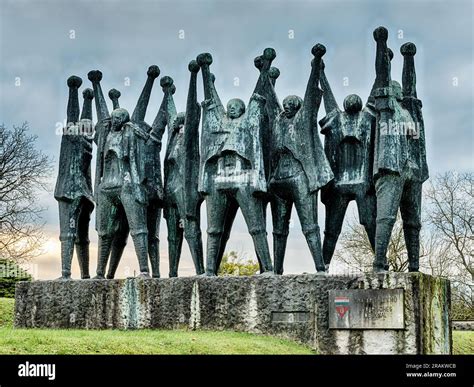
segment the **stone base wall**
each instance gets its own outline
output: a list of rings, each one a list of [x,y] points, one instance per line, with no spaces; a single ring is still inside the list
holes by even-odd
[[[310,346],[322,354],[450,354],[452,346],[450,317],[450,285],[448,281],[419,273],[391,273],[387,274],[369,274],[358,276],[321,276],[312,274],[265,277],[189,277],[166,279],[144,279],[48,281],[20,282],[16,286],[15,323],[16,328],[133,329],[149,328],[162,329],[173,329],[180,328],[241,331],[278,336],[293,339]],[[329,291],[349,289],[403,289],[404,329],[333,329],[329,327]]]
[[[470,321],[454,321],[452,322],[452,326],[453,330],[472,331],[474,331],[474,321],[472,320],[468,320]]]

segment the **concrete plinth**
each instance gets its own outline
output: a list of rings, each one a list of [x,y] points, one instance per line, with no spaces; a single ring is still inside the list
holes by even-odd
[[[272,335],[294,339],[310,346],[322,354],[412,354],[451,354],[450,295],[450,281],[418,273],[390,273],[377,275],[345,276],[291,275],[268,277],[188,277],[168,279],[147,279],[52,281],[19,282],[16,288],[15,327],[22,328],[129,329],[149,328],[170,329],[187,327],[191,329],[232,330]],[[402,289],[395,292],[384,292],[383,289]]]

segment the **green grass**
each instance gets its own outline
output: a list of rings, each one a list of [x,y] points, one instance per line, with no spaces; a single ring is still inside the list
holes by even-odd
[[[453,354],[474,354],[474,331],[453,331]]]
[[[11,328],[13,325],[14,303],[14,299],[12,298],[0,298],[0,328],[7,327]]]
[[[0,354],[313,354],[312,350],[307,347],[288,340],[267,336],[225,331],[221,332],[207,331],[173,330],[137,330],[131,331],[109,330],[62,330],[40,329],[13,329],[13,315],[14,299],[0,298]],[[474,331],[453,331],[453,354],[474,354]]]
[[[0,354],[310,354],[314,353],[310,348],[291,341],[268,336],[257,335],[225,331],[220,332],[208,331],[174,330],[135,330],[131,331],[109,330],[62,330],[40,329],[14,329],[12,325],[13,315],[13,299],[0,299]]]
[[[310,349],[287,340],[243,333],[175,330],[171,331],[155,330],[122,331],[114,330],[95,331],[77,330],[56,330],[0,328],[0,354],[312,354]]]

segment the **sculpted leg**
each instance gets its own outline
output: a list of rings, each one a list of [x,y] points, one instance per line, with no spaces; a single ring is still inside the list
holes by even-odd
[[[88,279],[90,278],[89,269],[90,255],[89,257],[89,243],[76,243],[75,246],[76,253],[78,258],[81,275],[81,279]]]
[[[349,203],[349,199],[334,189],[332,191],[331,200],[327,202],[326,206],[324,238],[323,247],[323,255],[324,263],[328,268],[332,259],[342,227],[345,214]]]
[[[179,261],[181,252],[183,237],[183,231],[180,225],[180,219],[179,214],[177,208],[173,206],[165,207],[165,216],[167,224],[168,234],[169,275],[169,277],[178,277],[178,271]]]
[[[269,203],[269,198],[265,198],[263,199],[262,200],[263,212],[265,225],[266,225],[267,211],[267,207]],[[264,271],[262,267],[261,268],[260,260],[257,255],[257,257],[259,265],[260,273],[263,273]]]
[[[149,272],[148,259],[148,232],[135,233],[131,229],[131,234],[135,249],[136,254],[138,258],[140,271],[140,277],[145,278],[150,278]]]
[[[294,189],[295,205],[301,224],[303,233],[305,236],[316,268],[318,272],[325,272],[325,267],[322,254],[321,245],[320,228],[319,230],[317,215],[318,214],[317,207],[317,193],[308,194],[307,184],[299,179]]]
[[[303,232],[305,236],[308,245],[311,252],[316,269],[319,272],[324,272],[326,271],[322,256],[321,249],[321,242],[320,231],[319,226],[316,226],[314,230],[307,230]]]
[[[418,182],[408,182],[405,186],[402,196],[400,206],[401,214],[403,222],[404,235],[408,256],[410,272],[415,272],[419,270],[419,254],[420,240],[419,236],[421,227],[421,223],[420,219],[421,215],[422,184]]]
[[[374,194],[366,194],[365,196],[356,199],[357,202],[360,224],[364,226],[370,243],[373,251],[375,252],[376,225],[377,204],[377,200]]]
[[[121,193],[121,199],[128,221],[132,238],[139,264],[140,272],[140,277],[149,278],[148,251],[148,233],[146,221],[147,217],[145,204],[137,202],[131,192],[126,191]]]
[[[396,218],[403,188],[403,178],[397,174],[382,174],[376,181],[375,185],[376,189],[377,203],[376,233],[375,244],[375,261],[373,265],[375,271],[382,271],[387,270],[387,260],[386,256],[391,236],[392,231]]]
[[[238,210],[238,204],[234,201],[230,201],[226,209],[225,217],[224,222],[224,228],[222,236],[220,242],[219,251],[217,261],[217,267],[221,267],[220,266],[226,247],[227,243],[230,237],[231,230]]]
[[[215,190],[214,192],[206,196],[207,218],[208,223],[207,234],[208,234],[207,241],[206,275],[211,276],[217,276],[219,259],[218,255],[219,255],[221,247],[221,239],[223,235],[226,213],[227,215],[227,208],[229,204],[229,200],[227,196]]]
[[[61,241],[61,245],[62,267],[62,275],[60,279],[71,279],[71,267],[74,248],[74,238],[67,238],[62,240]]]
[[[122,206],[116,204],[118,197],[110,197],[99,190],[96,217],[96,228],[99,236],[98,247],[98,260],[95,280],[96,279],[104,279],[105,272],[109,257],[113,240],[118,230],[119,226],[120,213],[123,211]]]
[[[85,199],[82,199],[81,204],[81,208],[79,217],[78,222],[78,226],[77,235],[75,243],[76,249],[76,253],[78,258],[81,275],[81,279],[86,279],[90,278],[89,269],[89,231],[90,215],[93,209],[93,206],[91,202]]]
[[[95,279],[104,279],[105,272],[112,243],[113,239],[113,235],[107,234],[109,235],[99,235],[98,246],[98,261]]]
[[[287,242],[289,232],[289,228],[292,206],[292,202],[281,198],[275,195],[271,200],[271,205],[273,228],[274,263],[274,272],[277,274],[283,274],[283,265]]]
[[[115,278],[115,274],[127,243],[129,232],[129,228],[125,213],[123,207],[120,207],[120,214],[118,222],[119,223],[118,230],[113,239],[111,247],[110,260],[109,266],[108,268],[107,279],[111,279]]]
[[[250,233],[252,236],[258,259],[263,273],[273,273],[273,267],[270,256],[265,225],[265,218],[263,214],[263,207],[261,201],[253,196],[253,195],[242,188],[237,191],[236,198],[238,202]]]
[[[71,267],[74,249],[74,242],[77,232],[77,226],[80,210],[80,206],[78,201],[58,201],[60,218],[60,230],[61,252],[62,274],[61,279],[70,279],[71,275]]]
[[[161,217],[161,209],[156,201],[151,202],[149,205],[147,211],[148,244],[148,253],[152,271],[152,278],[160,278],[159,259],[159,225]]]
[[[202,240],[202,236],[200,228],[200,215],[197,211],[197,216],[192,218],[188,217],[185,222],[185,227],[184,234],[190,249],[194,265],[196,270],[196,274],[199,275],[204,273],[203,251]]]

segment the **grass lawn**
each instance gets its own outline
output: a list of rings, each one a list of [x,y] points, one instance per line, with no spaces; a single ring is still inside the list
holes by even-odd
[[[40,329],[12,329],[14,299],[0,299],[0,354],[310,354],[314,353],[310,348],[291,341],[268,336],[256,335],[246,333],[178,330],[137,330],[131,331],[109,330],[62,330]]]
[[[453,354],[474,354],[474,331],[453,331]]]
[[[13,329],[13,315],[14,299],[0,298],[0,354],[310,354],[315,353],[310,348],[291,341],[268,336],[256,335],[246,333],[178,330],[137,330],[131,331],[109,330],[61,330],[39,329]],[[474,354],[474,331],[453,331],[453,354]]]
[[[13,325],[14,303],[14,299],[10,298],[0,298],[0,328],[3,328],[7,327],[11,328]]]

